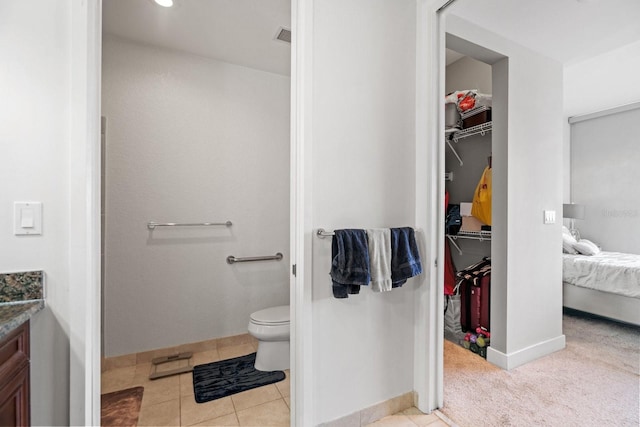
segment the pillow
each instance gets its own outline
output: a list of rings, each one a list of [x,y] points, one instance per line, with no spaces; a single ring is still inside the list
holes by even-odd
[[[562,229],[563,234],[571,235],[571,233],[569,229],[564,225],[563,224]]]
[[[578,243],[577,241],[574,237],[569,234],[567,234],[563,233],[562,240],[563,238],[563,252],[571,254],[576,254],[579,252],[573,247]]]
[[[600,249],[597,245],[590,241],[586,239],[582,239],[572,246],[581,254],[586,255],[595,255],[600,253]]]

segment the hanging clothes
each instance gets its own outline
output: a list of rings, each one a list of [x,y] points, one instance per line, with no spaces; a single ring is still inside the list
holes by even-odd
[[[449,241],[448,239],[445,239],[444,252],[445,252],[444,257],[445,262],[444,275],[444,295],[454,295],[457,278],[456,277],[456,271],[455,266],[452,259]]]

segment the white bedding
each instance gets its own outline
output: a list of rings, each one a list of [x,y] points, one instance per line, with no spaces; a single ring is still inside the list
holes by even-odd
[[[598,254],[590,256],[583,255],[563,254],[563,281],[576,286],[584,287],[636,298],[640,298],[640,255],[603,251]]]

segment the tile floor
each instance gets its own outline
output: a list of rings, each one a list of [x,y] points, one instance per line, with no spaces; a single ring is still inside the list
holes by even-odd
[[[394,415],[388,416],[368,425],[374,427],[414,427],[418,426],[441,427],[449,427],[454,424],[448,424],[445,420],[434,413],[427,415],[423,413],[415,407],[413,407]]]
[[[287,378],[280,382],[201,404],[196,403],[194,398],[192,373],[182,374],[150,381],[148,377],[151,370],[151,363],[143,363],[133,366],[110,369],[102,374],[102,394],[136,386],[144,386],[144,391],[138,423],[141,426],[289,426],[289,395],[289,372],[285,371]],[[197,365],[245,355],[255,351],[254,344],[241,344],[202,352],[194,353],[191,363]],[[160,365],[161,369],[172,369],[184,362],[173,362]]]
[[[151,363],[142,363],[134,366],[113,368],[102,373],[102,394],[137,386],[144,386],[144,391],[138,423],[139,426],[251,426],[258,427],[277,426],[288,427],[290,423],[290,398],[289,371],[285,371],[287,377],[283,381],[202,404],[195,403],[191,373],[176,375],[151,381],[148,378],[151,368]],[[444,427],[449,425],[434,414],[426,415],[415,408],[411,408],[398,414],[386,417],[370,425],[380,427],[388,426],[411,427],[419,426]],[[194,353],[191,363],[197,365],[245,355],[255,351],[255,344],[241,344],[202,352]],[[162,369],[173,369],[182,362],[173,362],[160,365]]]

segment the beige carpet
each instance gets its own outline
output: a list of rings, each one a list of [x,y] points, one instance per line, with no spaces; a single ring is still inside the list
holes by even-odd
[[[504,371],[488,363],[484,359],[457,345],[445,340],[444,361],[444,407],[440,410],[461,427],[493,426],[639,426],[640,400],[640,328],[568,312],[564,317],[563,326],[567,344],[565,349],[509,371]]]

